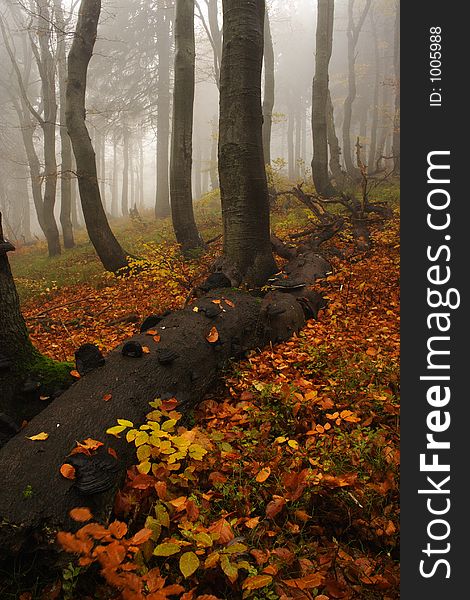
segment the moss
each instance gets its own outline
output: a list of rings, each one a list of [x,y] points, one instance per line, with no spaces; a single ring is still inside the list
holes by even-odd
[[[28,371],[33,377],[37,377],[41,384],[42,389],[45,393],[54,391],[61,388],[65,388],[72,384],[74,380],[69,372],[74,368],[74,364],[69,362],[57,362],[38,353],[34,360],[28,367]]]

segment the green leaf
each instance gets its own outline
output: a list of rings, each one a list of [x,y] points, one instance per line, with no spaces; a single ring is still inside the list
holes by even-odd
[[[169,514],[165,507],[161,504],[156,504],[155,509],[156,517],[159,523],[164,527],[168,528],[170,525],[170,519]]]
[[[161,523],[156,519],[149,515],[146,519],[145,524],[145,528],[151,529],[153,533],[152,534],[151,538],[153,541],[157,541],[161,534],[162,528],[162,527]]]
[[[149,458],[151,454],[151,447],[146,444],[139,447],[138,446],[137,453],[137,457],[140,463],[141,462],[142,462]]]
[[[172,419],[166,421],[162,424],[161,429],[168,432],[173,430],[178,420]]]
[[[233,554],[246,552],[249,548],[243,544],[239,543],[233,543],[225,549],[225,552],[229,554]]]
[[[232,583],[236,581],[238,577],[238,568],[230,562],[229,557],[224,553],[221,557],[220,561],[222,569]]]
[[[189,455],[192,459],[197,460],[202,460],[203,456],[207,454],[207,450],[198,444],[191,444],[189,448]]]
[[[139,472],[140,473],[144,474],[148,474],[151,468],[151,464],[150,461],[146,460],[137,465],[137,469]]]
[[[198,542],[204,547],[210,547],[214,544],[212,538],[206,533],[202,532],[195,535],[194,534],[194,539]]]
[[[181,549],[179,545],[172,543],[166,542],[168,543],[163,543],[156,546],[153,552],[154,556],[158,556],[167,557],[179,553]]]
[[[200,561],[197,555],[193,552],[185,552],[180,558],[179,563],[179,567],[181,572],[185,578],[189,577],[197,570],[200,565]]]

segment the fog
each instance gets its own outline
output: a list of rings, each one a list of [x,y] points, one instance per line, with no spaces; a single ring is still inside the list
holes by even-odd
[[[87,124],[95,149],[102,201],[111,222],[135,207],[140,214],[154,215],[158,181],[157,148],[171,124],[171,102],[173,75],[173,8],[171,0],[103,0],[97,41],[88,74],[87,103]],[[32,183],[35,177],[43,194],[46,178],[44,151],[44,135],[40,120],[46,119],[46,106],[38,64],[43,68],[47,48],[51,57],[57,109],[55,150],[58,178],[54,213],[59,222],[61,207],[61,178],[72,176],[72,221],[75,228],[82,227],[83,223],[74,169],[63,169],[64,157],[61,148],[61,69],[65,68],[63,50],[68,54],[76,21],[77,2],[66,0],[1,0],[0,65],[0,205],[7,237],[21,244],[43,237],[38,221],[38,208]],[[275,96],[271,145],[271,167],[294,183],[311,179],[312,143],[312,83],[315,67],[317,2],[313,0],[267,1],[275,60]],[[394,67],[394,33],[396,0],[372,0],[357,38],[354,68],[357,92],[353,102],[349,139],[353,151],[359,136],[363,158],[370,170],[385,169],[392,151],[397,85]],[[193,195],[195,202],[217,188],[218,56],[219,48],[213,17],[214,0],[199,0],[196,4],[196,82],[193,143]],[[351,9],[357,25],[367,0],[337,0],[334,7],[333,48],[329,72],[329,81],[336,133],[342,147],[343,143],[344,105],[348,95],[348,33]],[[218,2],[218,30],[222,27],[221,2]],[[41,35],[47,35],[46,50],[41,46]],[[160,148],[160,174],[165,167]],[[39,8],[47,10],[48,18],[38,14]],[[346,168],[342,151],[340,157],[342,168]],[[38,160],[37,171],[31,163]]]

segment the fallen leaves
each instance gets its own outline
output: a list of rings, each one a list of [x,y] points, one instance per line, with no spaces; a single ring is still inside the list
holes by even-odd
[[[45,432],[41,432],[41,433],[31,436],[25,436],[26,438],[31,440],[34,441],[43,441],[48,439],[49,435],[49,434]]]
[[[63,477],[70,480],[74,480],[76,476],[75,469],[73,466],[67,463],[64,463],[60,468],[60,472]]]
[[[212,344],[217,342],[219,339],[219,333],[216,327],[214,325],[206,337],[207,341]]]

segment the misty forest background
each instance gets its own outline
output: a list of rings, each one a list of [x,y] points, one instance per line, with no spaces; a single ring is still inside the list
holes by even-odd
[[[0,0],[0,577],[0,597],[27,600],[121,598],[125,600],[310,599],[395,599],[399,597],[399,307],[400,17],[398,0]]]

